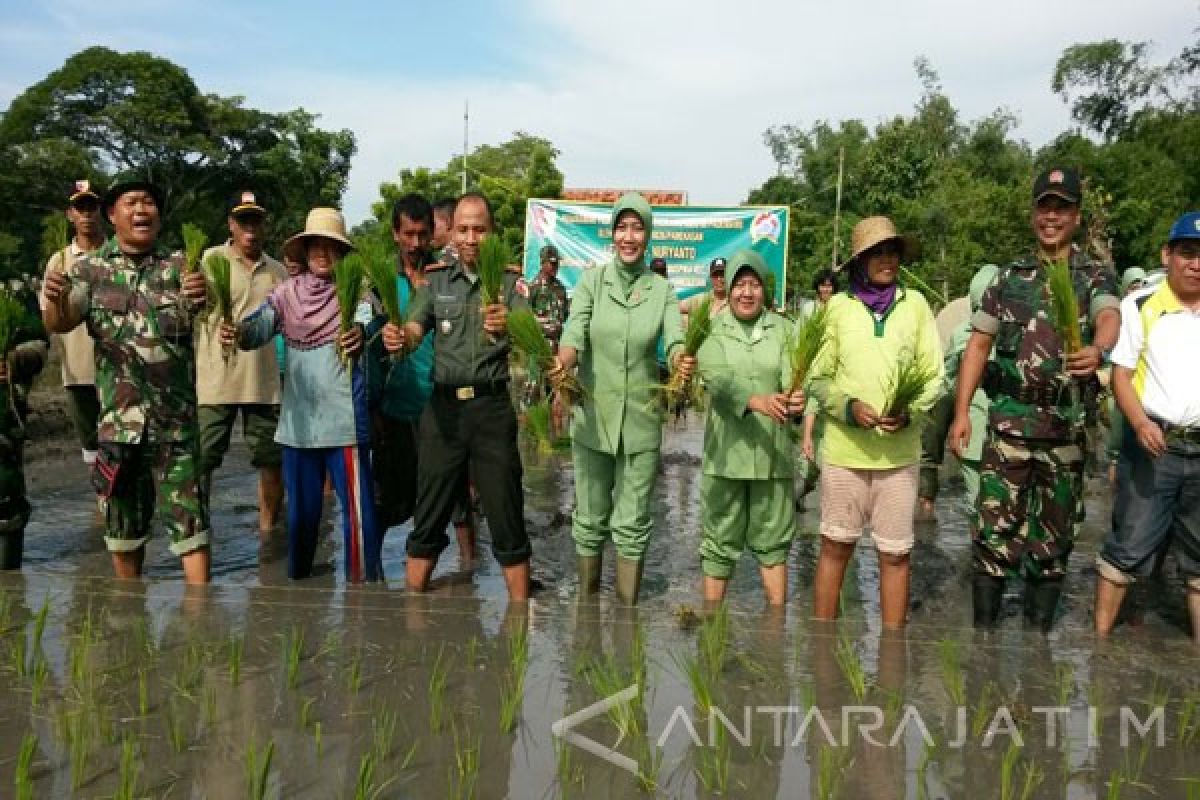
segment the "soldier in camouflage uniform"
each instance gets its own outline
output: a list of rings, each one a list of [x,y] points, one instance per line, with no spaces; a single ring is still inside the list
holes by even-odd
[[[557,276],[559,265],[559,253],[556,246],[548,244],[540,250],[540,271],[528,285],[529,305],[551,345],[556,351],[568,314],[569,302],[565,288]],[[526,385],[525,402],[530,405],[548,395],[548,386],[542,378],[531,374]]]
[[[1080,221],[1080,180],[1076,171],[1051,168],[1035,180],[1032,225],[1039,245],[1037,254],[1009,265],[983,296],[981,306],[972,319],[973,332],[964,354],[956,393],[955,414],[949,437],[952,448],[960,454],[970,436],[969,406],[995,344],[994,366],[989,366],[983,388],[992,399],[981,465],[977,523],[973,531],[974,619],[977,627],[990,627],[998,620],[1006,577],[1022,573],[1027,582],[1024,603],[1026,621],[1046,631],[1052,626],[1081,509],[1083,485],[1085,401],[1096,371],[1114,345],[1120,327],[1115,273],[1088,258],[1070,243]],[[1042,263],[1069,259],[1085,346],[1068,355],[1050,314],[1050,297]]]
[[[13,327],[8,352],[0,355],[0,568],[7,570],[20,568],[22,562],[24,531],[31,509],[26,497],[23,467],[24,420],[28,410],[27,397],[31,383],[44,366],[48,351],[48,338],[38,311],[38,304],[32,291],[22,281],[12,280],[1,290],[6,298],[14,300],[25,312],[11,323]]]
[[[62,334],[85,322],[95,343],[96,379],[101,408],[99,427],[100,452],[93,470],[93,480],[106,508],[106,541],[118,579],[134,579],[140,576],[152,520],[157,515],[171,539],[171,550],[180,556],[187,583],[206,583],[209,579],[209,531],[207,507],[200,492],[197,467],[197,418],[193,324],[206,299],[205,279],[200,272],[185,275],[182,254],[170,254],[158,246],[161,194],[155,185],[133,178],[116,182],[105,198],[105,211],[114,227],[115,237],[97,251],[47,279],[45,319],[49,329]]]

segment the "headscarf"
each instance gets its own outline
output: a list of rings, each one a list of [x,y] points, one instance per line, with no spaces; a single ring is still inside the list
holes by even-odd
[[[303,349],[310,349],[335,341],[340,329],[340,310],[332,277],[320,278],[308,270],[292,277],[272,290],[267,301],[281,318],[283,335],[289,343]]]
[[[611,228],[615,229],[619,218],[623,212],[629,211],[637,215],[645,228],[647,248],[652,238],[653,222],[653,214],[650,205],[642,195],[636,192],[627,192],[614,205],[612,211]],[[645,268],[645,252],[637,262],[630,264],[626,264],[617,256],[613,257],[620,272],[638,274]]]
[[[748,270],[755,274],[763,287],[764,293],[764,304],[759,316],[767,308],[769,300],[765,295],[768,290],[768,280],[769,270],[763,258],[760,254],[749,248],[745,248],[736,252],[727,262],[727,273],[732,277],[728,284],[731,289],[741,272]],[[747,321],[752,324],[758,319]]]
[[[871,283],[868,278],[866,264],[857,258],[851,266],[849,286],[851,293],[867,306],[873,313],[880,315],[885,314],[895,301],[898,283],[894,282],[885,286],[881,286]]]

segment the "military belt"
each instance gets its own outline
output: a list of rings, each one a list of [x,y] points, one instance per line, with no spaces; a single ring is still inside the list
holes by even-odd
[[[1005,395],[1020,403],[1045,408],[1049,408],[1072,404],[1072,400],[1068,385],[1055,384],[1035,386],[1009,379],[1001,379],[994,393],[1000,395]]]
[[[464,401],[480,397],[502,395],[508,393],[508,384],[505,380],[463,385],[458,385],[437,383],[434,387],[434,392],[443,398]]]
[[[1182,426],[1173,424],[1152,415],[1150,415],[1150,419],[1162,429],[1167,440],[1170,441],[1177,441],[1191,444],[1200,445],[1200,426]]]

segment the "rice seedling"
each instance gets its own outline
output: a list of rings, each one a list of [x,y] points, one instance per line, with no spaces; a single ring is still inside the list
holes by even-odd
[[[298,685],[301,660],[303,652],[305,638],[304,629],[297,625],[293,625],[288,635],[284,640],[282,654],[287,685],[289,689],[295,689]]]
[[[33,733],[26,733],[22,739],[14,773],[14,781],[17,800],[33,800],[33,791],[32,768],[33,760],[38,748],[38,739]]]
[[[545,400],[532,404],[526,409],[525,430],[539,452],[544,453],[552,452],[554,444],[554,438],[552,430],[552,411],[549,401]]]
[[[359,251],[362,255],[366,280],[374,290],[380,301],[381,307],[389,322],[398,326],[403,324],[404,317],[401,311],[395,260],[390,257],[385,248],[375,241],[359,243]]]
[[[11,614],[14,600],[11,595],[7,593],[0,593],[0,631],[6,631],[11,620]]]
[[[357,309],[363,297],[365,278],[364,258],[358,253],[352,252],[338,261],[334,268],[334,283],[340,311],[340,333],[344,334],[352,328]],[[347,354],[342,353],[343,364],[348,367],[351,361]]]
[[[114,800],[134,800],[138,795],[138,781],[141,770],[140,756],[136,741],[132,735],[127,735],[122,739],[118,778],[118,788]]]
[[[512,259],[509,249],[501,237],[496,234],[484,238],[480,244],[477,268],[482,306],[487,306],[506,302],[503,296],[503,282],[505,270]]]
[[[380,761],[384,760],[392,753],[397,725],[397,717],[396,712],[384,709],[374,716],[371,721],[373,750]]]
[[[1075,686],[1075,674],[1073,666],[1068,662],[1062,662],[1055,665],[1056,685],[1056,697],[1059,707],[1069,707]]]
[[[697,775],[707,791],[711,793],[724,794],[728,787],[730,759],[730,751],[727,732],[724,725],[717,725],[712,730],[713,736],[707,746],[703,746],[698,749]]]
[[[1123,793],[1123,787],[1130,782],[1121,770],[1117,769],[1110,773],[1105,796],[1107,800],[1120,800]]]
[[[998,693],[998,687],[994,681],[989,681],[984,686],[981,692],[972,717],[971,728],[972,734],[976,739],[981,736],[990,722],[995,709],[994,701]]]
[[[828,340],[829,317],[827,306],[823,306],[807,316],[795,328],[788,349],[791,372],[790,393],[802,389],[813,365]]]
[[[535,315],[527,309],[515,309],[507,315],[507,328],[510,344],[534,372],[542,373],[552,369],[556,355],[552,344],[545,334]],[[584,391],[576,376],[567,372],[554,388],[568,405],[577,405],[584,396]]]
[[[1078,351],[1082,346],[1081,332],[1079,323],[1080,311],[1069,264],[1066,260],[1043,262],[1050,302],[1051,321],[1063,343],[1064,351],[1068,354]]]
[[[138,703],[139,713],[143,718],[148,714],[149,708],[149,700],[148,677],[147,670],[143,667],[138,669]]]
[[[693,656],[679,656],[672,654],[673,659],[685,678],[691,691],[694,701],[704,718],[708,718],[715,701],[712,679],[706,670],[702,667],[700,659]]]
[[[178,754],[183,752],[186,747],[186,734],[184,728],[184,722],[176,700],[173,696],[168,699],[164,719],[167,730],[168,739],[174,752]]]
[[[479,769],[479,759],[481,747],[481,741],[480,737],[471,738],[469,729],[460,736],[457,724],[451,726],[455,751],[455,765],[456,775],[452,777],[451,785],[452,789],[452,796],[458,798],[474,798]]]
[[[25,632],[22,630],[12,638],[9,652],[12,670],[18,679],[25,679],[27,670],[26,644],[27,642]]]
[[[1185,785],[1186,796],[1186,800],[1200,800],[1200,778],[1185,778],[1183,781]]]
[[[206,727],[211,729],[216,719],[216,715],[217,697],[215,687],[211,685],[206,685],[204,693],[204,722]]]
[[[254,800],[263,800],[266,796],[271,764],[274,753],[274,742],[270,740],[260,752],[253,740],[248,744],[244,759],[245,776],[248,796]]]
[[[33,657],[33,665],[31,671],[31,697],[30,704],[31,708],[36,708],[39,704],[41,694],[49,675],[49,668],[45,656],[38,654]]]
[[[907,267],[901,266],[900,271],[904,278],[906,283],[911,284],[928,297],[936,301],[940,306],[944,306],[948,304],[948,297],[942,292],[938,291],[933,288],[918,275]]]
[[[442,729],[445,692],[449,670],[449,661],[445,658],[444,643],[439,648],[437,657],[432,668],[428,684],[428,689],[430,700],[430,723],[433,730],[438,731]]]
[[[245,639],[244,635],[231,635],[228,640],[227,645],[227,670],[229,677],[230,683],[235,686],[240,683],[241,669],[244,651]]]
[[[888,382],[883,416],[894,418],[910,412],[911,407],[922,395],[937,375],[936,366],[924,360],[914,348],[903,352]]]
[[[500,730],[505,733],[515,731],[523,700],[528,654],[528,638],[527,629],[523,626],[515,629],[508,639],[508,666],[501,680]]]
[[[845,773],[852,762],[852,756],[847,748],[835,747],[826,743],[821,748],[818,758],[818,767],[816,796],[822,800],[833,800],[840,797]]]
[[[473,670],[478,662],[479,651],[481,646],[481,642],[478,636],[472,636],[467,642],[464,657],[464,661],[469,670]]]
[[[558,796],[563,799],[570,797],[571,789],[577,786],[582,787],[584,779],[582,767],[573,759],[574,747],[563,740],[555,737],[554,744],[556,755],[556,768],[558,792]]]
[[[700,628],[698,639],[699,651],[705,671],[715,680],[723,671],[726,663],[731,639],[729,614],[726,606],[722,604],[717,610],[706,618]]]
[[[1177,743],[1186,745],[1191,743],[1200,729],[1197,718],[1197,713],[1200,709],[1200,694],[1192,690],[1184,699],[1177,717]]]
[[[204,261],[204,272],[207,280],[208,300],[208,319],[210,323],[233,325],[235,321],[233,313],[232,286],[232,264],[222,252],[214,251]],[[224,360],[229,361],[236,353],[236,347],[232,345],[222,345]]]
[[[663,391],[664,404],[669,413],[677,414],[685,408],[699,408],[703,401],[700,383],[694,375],[684,378],[672,364],[670,375]],[[682,351],[686,356],[695,357],[712,331],[713,313],[712,306],[713,298],[711,294],[706,296],[688,315],[688,325],[684,335]]]
[[[41,650],[44,634],[46,627],[49,609],[49,600],[48,595],[44,600],[35,617],[35,622],[31,650],[31,657],[35,657]]]
[[[960,645],[956,640],[948,637],[938,642],[938,655],[941,666],[943,683],[948,696],[955,707],[963,707],[966,703],[965,679],[962,668]]]
[[[865,698],[867,689],[867,675],[856,650],[853,644],[845,635],[839,637],[835,651],[835,656],[840,669],[856,700],[860,702]]]
[[[620,666],[612,653],[606,653],[602,656],[598,655],[590,661],[585,671],[585,679],[594,692],[600,697],[609,697],[636,683],[636,679]],[[632,737],[642,729],[639,714],[642,709],[640,691],[638,697],[634,701],[617,704],[608,710],[607,716],[619,733],[614,748],[628,737]]]
[[[184,242],[185,256],[185,273],[194,272],[200,265],[200,261],[208,241],[206,234],[197,226],[191,223],[185,223],[182,227],[182,237]]]
[[[637,739],[636,759],[638,766],[638,772],[636,777],[640,790],[649,794],[656,794],[659,789],[659,781],[665,756],[662,747],[651,744],[650,737],[642,736]]]
[[[92,747],[92,729],[88,722],[86,711],[82,709],[68,713],[69,754],[71,769],[71,784],[73,789],[77,790],[83,785],[89,763]]]

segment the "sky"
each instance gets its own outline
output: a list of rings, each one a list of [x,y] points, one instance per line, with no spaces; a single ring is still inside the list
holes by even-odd
[[[92,45],[154,52],[186,68],[202,91],[244,96],[248,106],[276,112],[301,107],[320,116],[321,127],[353,129],[359,142],[343,207],[352,224],[366,217],[381,185],[406,167],[440,167],[462,151],[464,102],[470,106],[469,146],[503,142],[517,129],[547,138],[561,151],[558,161],[568,186],[683,189],[693,204],[737,204],[775,170],[761,135],[770,125],[859,118],[870,124],[911,111],[922,92],[912,62],[925,55],[965,122],[1004,108],[1019,119],[1017,135],[1037,147],[1071,126],[1067,105],[1049,89],[1054,64],[1066,46],[1109,38],[1152,42],[1151,59],[1165,62],[1198,36],[1200,4],[1186,0],[1010,0],[998,3],[927,0],[760,1],[610,0],[592,3],[552,0],[360,3],[199,0],[0,0],[0,109],[79,50]]]

